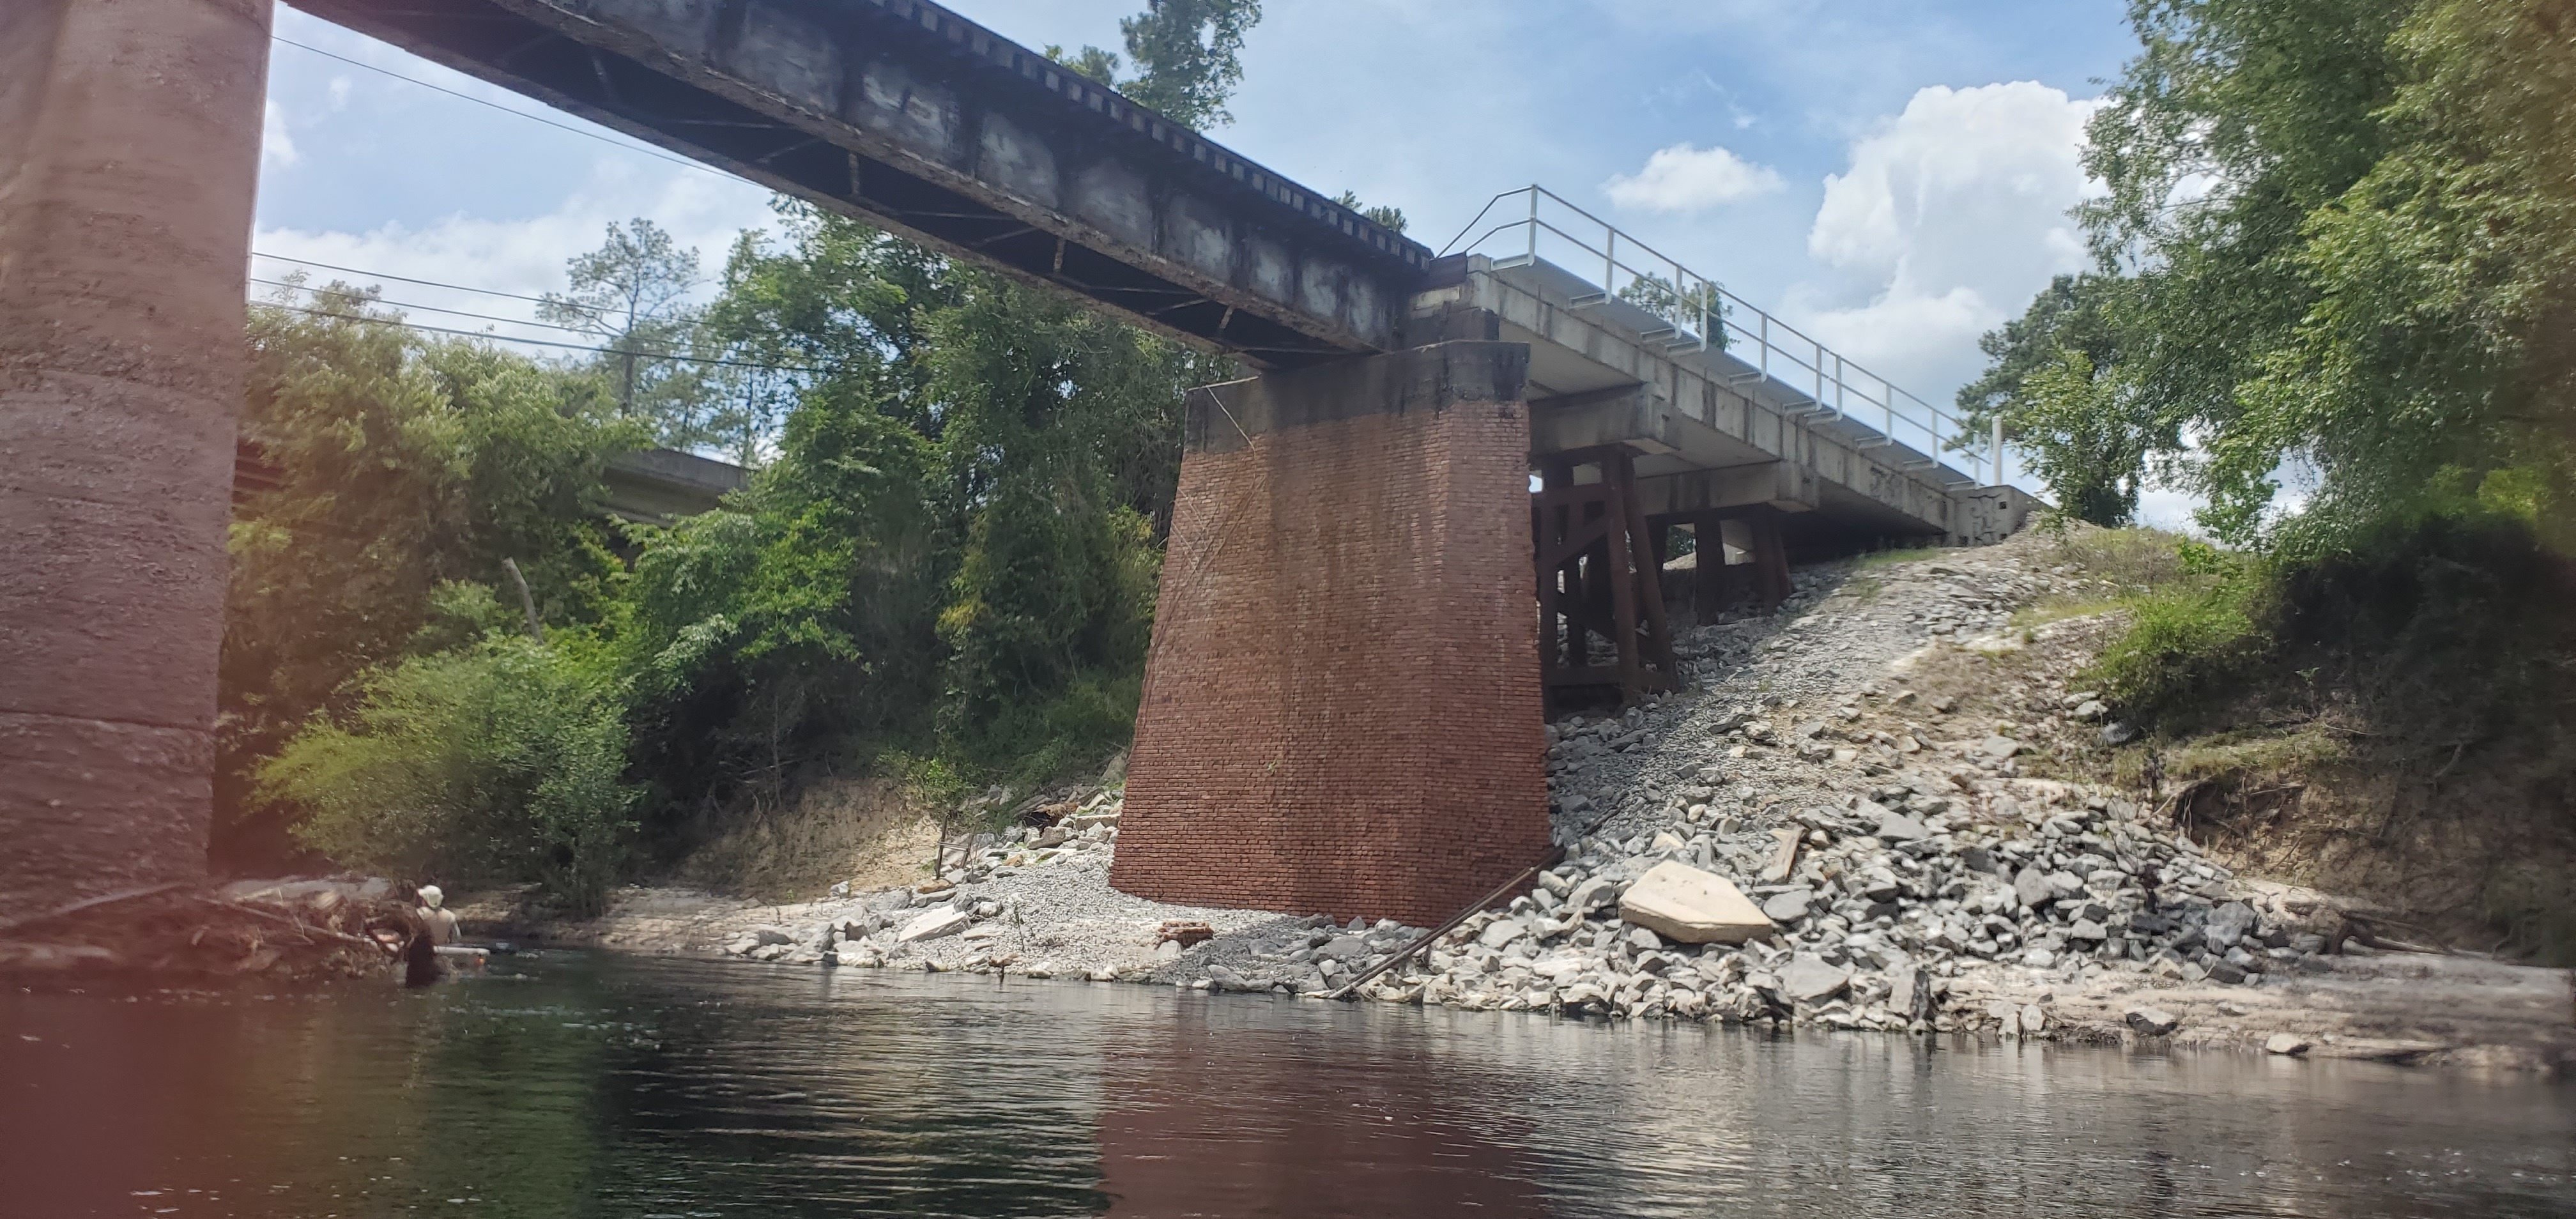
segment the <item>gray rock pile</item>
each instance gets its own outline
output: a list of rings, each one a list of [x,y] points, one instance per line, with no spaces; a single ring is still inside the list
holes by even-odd
[[[2110,711],[2093,691],[2030,689],[2026,719],[1957,724],[1954,699],[1908,687],[1907,666],[1931,646],[2009,652],[2064,626],[2001,634],[2013,610],[2071,578],[2034,562],[2039,546],[2022,538],[1997,547],[1856,573],[1848,566],[1801,571],[1797,592],[1776,616],[1712,623],[1679,640],[1690,691],[1604,716],[1570,716],[1548,727],[1551,798],[1566,860],[1505,909],[1482,913],[1357,993],[1379,1000],[1639,1018],[1792,1022],[1837,1027],[2043,1034],[2052,1026],[2045,993],[2114,972],[2167,981],[2256,985],[2291,972],[2325,970],[2326,930],[2236,898],[2229,872],[2113,794],[2020,777],[2021,758],[2066,733],[2100,733]],[[1410,927],[1156,905],[1108,889],[1123,790],[1108,786],[1052,827],[974,853],[954,880],[803,909],[801,922],[746,928],[726,951],[763,962],[1016,972],[1308,995],[1334,993],[1416,939]],[[1167,920],[1206,921],[1214,938],[1191,946],[1159,941],[1153,929]]]

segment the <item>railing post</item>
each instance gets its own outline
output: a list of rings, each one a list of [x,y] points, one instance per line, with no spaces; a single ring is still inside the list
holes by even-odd
[[[1539,229],[1538,220],[1539,188],[1533,185],[1529,190],[1527,255],[1535,263],[1536,240]]]

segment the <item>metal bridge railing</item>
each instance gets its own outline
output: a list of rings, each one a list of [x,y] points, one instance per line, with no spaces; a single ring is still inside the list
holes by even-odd
[[[1596,290],[1573,299],[1578,308],[1621,302],[1652,316],[1661,326],[1649,325],[1643,337],[1677,353],[1717,348],[1750,368],[1738,381],[1773,381],[1806,399],[1790,407],[1804,416],[1849,419],[1879,433],[1863,446],[1904,445],[1939,462],[1949,452],[1968,458],[1970,471],[1994,473],[1995,441],[1972,446],[1959,419],[1852,361],[1564,198],[1536,185],[1498,194],[1440,254],[1485,252],[1503,265],[1546,263],[1588,281]]]

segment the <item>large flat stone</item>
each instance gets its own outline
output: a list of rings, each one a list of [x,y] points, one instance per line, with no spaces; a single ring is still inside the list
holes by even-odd
[[[972,924],[971,916],[953,909],[941,909],[928,912],[913,919],[898,933],[897,939],[902,943],[939,938],[959,932]]]
[[[1682,943],[1742,943],[1773,938],[1777,926],[1727,879],[1675,861],[1667,861],[1652,868],[1622,894],[1619,909],[1623,922],[1653,930],[1668,939]]]

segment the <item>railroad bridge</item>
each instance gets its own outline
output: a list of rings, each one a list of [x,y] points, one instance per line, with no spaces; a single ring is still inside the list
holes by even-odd
[[[1674,681],[1660,568],[1678,530],[1700,542],[1684,613],[1784,593],[1789,556],[1889,539],[1988,541],[2016,525],[2028,501],[1944,463],[1952,420],[1538,187],[1499,196],[1448,251],[1434,251],[937,5],[913,0],[304,0],[303,9],[493,83],[1240,361],[1247,379],[1195,391],[1113,883],[1152,898],[1429,922],[1541,855],[1549,838],[1540,731],[1550,687],[1648,691]],[[0,19],[0,560],[0,923],[91,894],[203,872],[250,220],[259,156],[271,0],[14,0]]]

